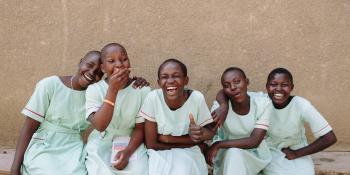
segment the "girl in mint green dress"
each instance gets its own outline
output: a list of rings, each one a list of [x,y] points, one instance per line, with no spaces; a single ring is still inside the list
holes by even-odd
[[[294,87],[292,74],[286,68],[277,68],[271,71],[267,79],[266,87],[268,94],[251,92],[249,94],[251,97],[256,96],[265,97],[269,96],[273,103],[274,108],[273,113],[270,117],[270,127],[267,133],[266,142],[270,150],[272,157],[271,162],[264,168],[264,174],[269,175],[311,175],[315,174],[314,166],[311,158],[309,155],[320,151],[327,148],[336,142],[336,137],[333,132],[331,127],[325,119],[309,101],[299,96],[291,96],[291,93]],[[218,95],[218,100],[221,104],[221,111],[217,111],[218,118],[225,119],[224,115],[226,106],[222,91]],[[304,125],[308,124],[313,134],[317,139],[310,144],[307,143]]]
[[[330,146],[336,142],[336,138],[331,127],[325,119],[309,101],[299,96],[291,96],[290,94],[294,87],[292,74],[287,69],[281,68],[276,68],[269,74],[266,86],[268,94],[272,101],[275,108],[275,113],[270,119],[271,126],[269,132],[268,130],[266,141],[272,153],[272,160],[263,172],[267,175],[310,175],[315,174],[314,166],[311,158],[309,155],[320,151]],[[309,145],[307,142],[304,126],[305,122],[309,125],[313,134],[317,139]]]
[[[77,74],[73,76],[53,76],[45,78],[37,83],[34,93],[25,107],[22,112],[26,117],[25,122],[18,141],[14,160],[11,170],[11,174],[49,175],[60,175],[64,174],[85,175],[87,173],[84,163],[85,159],[84,148],[80,133],[89,126],[85,119],[85,90],[87,86],[99,80],[103,74],[100,69],[100,53],[96,51],[90,51],[80,62]]]
[[[204,175],[208,174],[207,166],[204,157],[198,144],[203,141],[211,138],[215,134],[206,128],[212,121],[211,115],[205,101],[204,97],[199,91],[186,89],[183,88],[188,82],[187,71],[186,66],[181,62],[175,59],[168,59],[162,63],[158,71],[158,83],[161,88],[154,90],[148,94],[139,114],[146,119],[145,125],[146,145],[148,149],[149,161],[149,175]],[[192,137],[192,134],[198,131],[204,134],[199,137]],[[200,130],[194,131],[193,127]]]
[[[255,175],[264,169],[271,159],[271,155],[267,146],[264,140],[265,134],[269,127],[269,118],[272,114],[273,107],[270,100],[266,97],[249,96],[247,93],[248,80],[242,70],[236,67],[232,67],[225,70],[221,79],[224,94],[229,98],[229,110],[225,121],[214,138],[213,143],[208,152],[207,157],[209,163],[214,163],[214,175],[227,175],[231,174],[240,175]],[[220,106],[216,101],[211,109],[214,110]]]
[[[129,76],[130,62],[126,50],[122,45],[115,43],[110,43],[103,48],[101,52],[102,56],[102,63],[101,67],[108,77],[93,85],[89,86],[86,93],[86,116],[95,128],[90,135],[86,147],[87,156],[85,164],[89,174],[96,175],[146,175],[148,171],[148,159],[143,142],[144,132],[144,119],[138,115],[141,106],[145,97],[150,90],[148,87],[137,89],[133,88],[132,80]]]

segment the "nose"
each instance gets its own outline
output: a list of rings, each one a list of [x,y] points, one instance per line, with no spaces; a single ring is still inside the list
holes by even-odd
[[[232,91],[236,90],[237,86],[233,83],[232,84],[231,82],[230,87]]]
[[[123,63],[122,65],[121,61],[118,60],[117,62],[116,60],[114,66],[118,68],[122,68],[123,67]]]
[[[174,78],[170,76],[167,80],[168,83],[173,83],[174,82]]]
[[[281,90],[282,89],[281,85],[277,85],[276,90]]]

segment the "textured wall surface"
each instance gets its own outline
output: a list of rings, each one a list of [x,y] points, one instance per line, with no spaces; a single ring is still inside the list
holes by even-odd
[[[331,150],[350,151],[350,133],[347,128],[350,123],[350,82],[349,78],[350,62],[350,0],[327,1],[298,0],[292,1],[283,0],[249,1],[225,0],[219,1],[151,0],[147,1],[95,0],[88,1],[78,0],[73,1],[63,0],[46,1],[42,0],[23,1],[15,0],[0,0],[0,46],[1,70],[0,103],[0,146],[14,147],[24,119],[20,113],[33,91],[36,82],[44,77],[52,75],[68,75],[75,72],[79,59],[89,50],[98,50],[104,45],[110,42],[119,42],[126,47],[132,62],[133,74],[145,77],[156,87],[156,74],[158,66],[164,59],[172,57],[181,58],[189,68],[190,86],[205,93],[209,107],[220,85],[219,78],[222,72],[226,67],[234,65],[244,69],[251,81],[250,90],[263,91],[267,75],[274,67],[286,67],[293,73],[295,80],[294,94],[306,97],[314,104],[330,123],[336,132],[339,141]]]

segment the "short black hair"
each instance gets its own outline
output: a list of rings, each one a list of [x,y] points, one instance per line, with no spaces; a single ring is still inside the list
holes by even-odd
[[[92,50],[94,51],[90,51],[85,54],[84,58],[89,57],[91,55],[96,55],[101,56],[101,52],[100,51]]]
[[[237,67],[230,67],[226,69],[225,69],[224,73],[223,71],[221,78],[221,82],[223,79],[223,77],[227,72],[236,71],[240,72],[243,76],[243,78],[246,78],[246,74],[245,73],[241,68]]]
[[[178,64],[180,67],[184,75],[184,77],[187,77],[187,69],[186,65],[177,59],[173,58],[171,58],[166,60],[159,66],[158,73],[158,78],[160,78],[160,72],[163,66],[168,63],[172,62]]]
[[[104,59],[106,55],[107,49],[111,47],[117,47],[121,48],[122,52],[127,55],[127,53],[125,47],[118,43],[110,43],[106,45],[101,49],[101,59]]]
[[[280,68],[276,68],[272,70],[269,74],[267,78],[267,82],[265,83],[267,83],[272,79],[275,74],[283,74],[287,75],[287,76],[293,85],[293,77],[291,73],[285,68],[278,67]]]
[[[93,55],[97,55],[99,58],[99,63],[101,63],[101,52],[100,51],[92,50],[94,51],[90,51],[87,53],[85,55],[81,60],[81,61],[87,58],[88,57],[92,56]]]

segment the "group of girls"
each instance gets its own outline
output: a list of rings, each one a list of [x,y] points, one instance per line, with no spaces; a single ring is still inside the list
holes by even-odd
[[[213,166],[213,174],[246,174],[287,175],[314,174],[314,167],[309,155],[325,149],[336,142],[336,138],[330,126],[320,113],[304,98],[290,94],[294,87],[292,75],[288,70],[281,68],[274,69],[268,76],[266,86],[267,94],[247,92],[249,81],[242,69],[235,67],[230,67],[223,72],[221,79],[222,89],[218,93],[217,98],[210,111],[201,92],[186,87],[189,81],[186,65],[176,59],[165,60],[159,67],[157,81],[160,88],[152,91],[143,78],[130,78],[131,65],[125,47],[116,43],[110,43],[103,47],[101,51],[89,51],[80,61],[78,71],[74,76],[52,76],[39,81],[32,96],[22,112],[26,117],[18,142],[14,161],[11,170],[11,174],[59,174],[146,175],[208,175],[207,163]],[[308,144],[305,136],[304,123],[308,123],[316,139],[313,143]],[[85,146],[80,134],[91,126],[93,129]],[[104,73],[106,78],[102,79]]]

